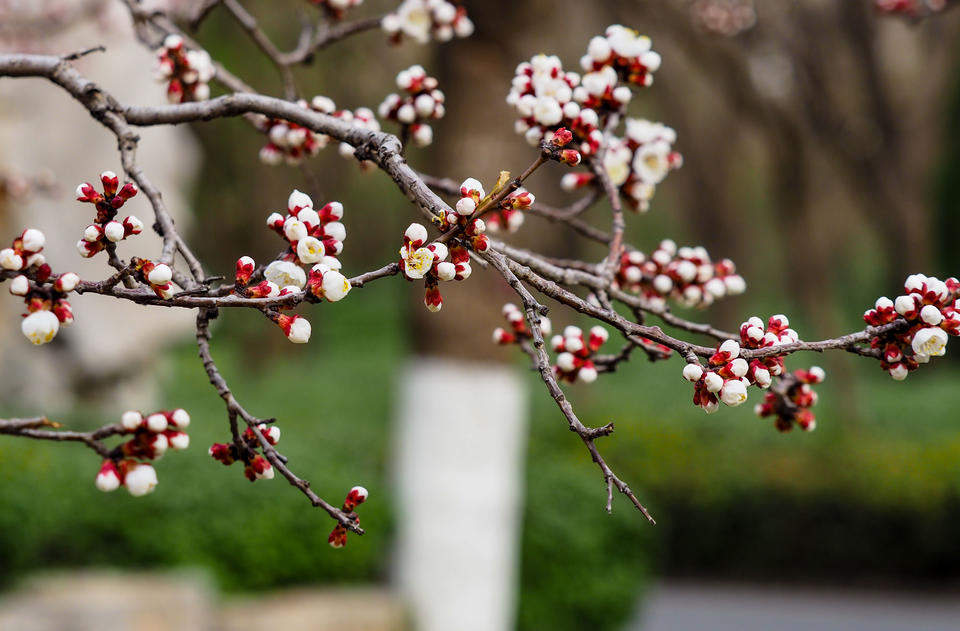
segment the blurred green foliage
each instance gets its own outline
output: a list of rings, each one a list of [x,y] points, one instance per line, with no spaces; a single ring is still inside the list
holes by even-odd
[[[314,320],[314,339],[308,347],[291,346],[274,327],[234,310],[224,313],[214,327],[214,355],[237,395],[255,414],[276,415],[282,434],[279,446],[297,473],[311,481],[317,493],[336,504],[355,483],[371,488],[371,500],[359,511],[368,536],[352,536],[346,549],[333,553],[325,541],[333,522],[282,478],[250,484],[238,463],[228,468],[214,462],[205,451],[212,442],[225,442],[229,436],[223,404],[210,386],[192,345],[174,352],[165,367],[166,384],[162,398],[192,412],[191,445],[185,452],[168,452],[157,464],[160,486],[147,498],[132,498],[122,489],[107,495],[96,490],[92,483],[99,466],[96,457],[78,445],[5,440],[0,445],[0,575],[7,585],[34,569],[66,566],[113,565],[138,568],[183,565],[209,568],[224,589],[261,589],[296,583],[375,580],[381,572],[392,530],[384,470],[394,366],[401,353],[400,338],[378,315],[399,297],[388,285],[376,293],[360,289],[349,297],[354,306]],[[82,413],[62,419],[73,427],[93,427],[116,420]],[[274,340],[283,344],[283,361],[269,351]],[[337,342],[349,333],[354,341],[348,346]]]

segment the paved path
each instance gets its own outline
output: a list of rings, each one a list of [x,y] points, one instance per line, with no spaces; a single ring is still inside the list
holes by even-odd
[[[960,594],[940,594],[927,596],[919,593],[873,592],[830,590],[817,591],[799,588],[772,588],[701,584],[665,583],[651,590],[638,620],[629,627],[629,631],[820,631],[957,631],[960,627]]]

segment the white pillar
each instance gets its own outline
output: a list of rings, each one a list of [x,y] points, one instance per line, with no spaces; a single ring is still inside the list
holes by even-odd
[[[411,609],[416,631],[505,631],[514,627],[522,496],[524,485],[524,454],[527,430],[523,383],[513,370],[492,364],[482,365],[435,358],[413,358],[406,367],[401,383],[395,459],[398,529],[395,579],[399,592]]]

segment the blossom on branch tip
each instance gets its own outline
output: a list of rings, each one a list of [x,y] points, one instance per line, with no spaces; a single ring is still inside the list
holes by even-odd
[[[85,229],[81,240],[77,242],[78,253],[85,258],[89,258],[101,251],[131,236],[141,234],[143,227],[143,222],[132,214],[117,221],[118,211],[127,201],[139,192],[134,182],[128,182],[119,188],[119,178],[113,171],[104,171],[100,175],[103,193],[97,192],[91,183],[81,183],[76,190],[78,201],[94,204],[96,209],[95,221]]]
[[[45,259],[41,253],[46,243],[44,233],[38,229],[28,228],[21,233],[20,237],[14,239],[11,247],[0,249],[0,267],[9,271],[18,271],[33,268],[39,269],[45,265]]]
[[[442,296],[439,289],[439,281],[464,280],[470,276],[472,271],[469,261],[469,254],[466,248],[453,241],[451,247],[438,241],[424,246],[428,235],[426,227],[421,224],[413,223],[405,231],[402,246],[399,251],[399,269],[407,280],[423,280],[425,289],[424,304],[429,311],[436,312],[442,308]],[[482,223],[480,219],[474,221]]]
[[[701,308],[711,305],[717,298],[742,293],[747,288],[743,278],[736,274],[736,265],[728,258],[714,263],[704,247],[677,247],[673,241],[664,239],[649,257],[638,250],[627,251],[621,255],[620,266],[615,278],[615,284],[618,288],[642,295],[652,308],[659,309],[665,308],[667,298],[672,298],[684,306]]]
[[[252,482],[263,479],[270,480],[275,477],[275,472],[273,467],[267,459],[260,455],[256,455],[246,466],[244,472],[247,478]]]
[[[812,431],[816,426],[816,419],[810,409],[818,400],[817,394],[810,386],[824,382],[825,372],[822,368],[815,366],[805,370],[797,370],[780,378],[780,383],[765,394],[763,402],[755,405],[755,413],[762,418],[776,415],[775,426],[780,432],[790,431],[794,425],[805,431]]]
[[[871,338],[870,345],[879,355],[882,367],[894,380],[901,381],[911,372],[934,357],[944,355],[949,336],[960,335],[960,314],[958,302],[960,295],[960,281],[952,277],[945,281],[919,274],[912,274],[904,282],[904,293],[892,300],[886,297],[879,298],[873,307],[864,313],[864,321],[869,325],[877,327],[893,323],[900,319],[908,323],[905,328],[891,330]]]
[[[306,158],[314,156],[330,142],[330,137],[324,134],[320,134],[293,122],[256,114],[253,118],[254,126],[267,136],[268,142],[260,149],[259,158],[264,164],[277,165],[284,163],[291,165],[298,165]],[[298,106],[308,110],[330,115],[337,115],[335,103],[330,99],[319,95],[308,101],[301,99],[296,102]]]
[[[467,15],[464,7],[446,0],[403,0],[397,9],[383,17],[381,26],[393,43],[399,43],[405,37],[409,37],[422,44],[426,44],[432,39],[442,42],[449,41],[455,36],[461,38],[470,36],[474,30],[474,25]]]
[[[291,342],[301,344],[308,342],[311,334],[311,326],[308,320],[302,316],[298,315],[289,316],[277,313],[274,320]]]
[[[570,382],[581,381],[585,383],[591,383],[597,379],[598,372],[593,360],[599,349],[609,338],[609,333],[602,326],[593,326],[585,339],[582,329],[575,326],[567,326],[561,335],[554,336],[550,341],[552,349],[558,353],[554,367],[554,374],[560,380]]]
[[[204,50],[187,50],[183,38],[175,34],[167,35],[157,54],[157,64],[155,74],[158,81],[167,83],[167,96],[169,101],[176,104],[186,101],[204,101],[210,97],[209,81],[214,77],[215,69],[210,55]]]
[[[609,67],[619,78],[627,83],[647,88],[653,83],[653,75],[661,65],[660,55],[651,49],[651,40],[632,29],[619,25],[610,25],[604,35],[594,37],[589,43],[587,53],[580,60],[582,69],[587,73],[599,72]]]
[[[403,135],[409,135],[416,145],[421,147],[431,144],[433,137],[432,129],[426,121],[437,120],[445,115],[445,97],[442,91],[438,89],[438,80],[428,75],[421,65],[414,65],[399,73],[396,80],[399,88],[404,91],[403,95],[392,93],[386,97],[379,107],[378,113],[381,119],[392,121],[402,126]]]
[[[353,516],[355,523],[359,523],[359,520],[356,516],[355,511],[358,506],[366,501],[368,497],[368,493],[367,489],[361,486],[354,486],[348,493],[345,499],[342,507],[342,511],[347,514]],[[335,548],[341,548],[346,545],[347,539],[347,531],[342,524],[338,523],[334,528],[328,538],[328,543]]]

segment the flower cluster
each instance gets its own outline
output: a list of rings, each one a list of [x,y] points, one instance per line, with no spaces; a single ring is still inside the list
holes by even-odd
[[[602,326],[595,326],[590,329],[588,337],[584,338],[583,330],[575,326],[567,326],[564,330],[562,335],[556,335],[551,340],[551,346],[558,354],[553,369],[555,375],[558,379],[572,383],[579,380],[585,383],[593,383],[597,378],[598,372],[593,360],[598,350],[609,339],[609,333]]]
[[[331,17],[338,20],[343,18],[347,10],[358,6],[362,4],[364,0],[307,0],[312,4],[321,8]]]
[[[501,327],[497,327],[493,332],[492,338],[494,343],[500,345],[518,344],[524,341],[532,340],[533,336],[528,327],[523,313],[515,304],[507,303],[502,307],[502,313],[512,330],[508,331]],[[552,328],[551,321],[545,316],[540,316],[539,325],[542,336],[550,335]]]
[[[203,50],[186,50],[182,36],[171,34],[166,37],[157,54],[156,76],[158,81],[167,83],[167,98],[172,103],[180,103],[186,101],[206,101],[210,95],[209,81],[214,77],[215,69],[209,54]]]
[[[226,466],[231,465],[235,462],[240,461],[244,462],[244,476],[252,482],[263,479],[273,479],[276,473],[269,461],[263,456],[255,451],[263,446],[258,436],[258,432],[270,446],[276,445],[280,438],[280,429],[275,425],[269,425],[262,423],[257,425],[256,433],[250,426],[244,431],[238,443],[214,443],[208,450],[209,455]]]
[[[619,25],[611,25],[606,30],[605,35],[592,38],[589,43],[587,52],[580,61],[584,74],[582,84],[588,94],[588,98],[578,99],[588,107],[598,107],[610,102],[626,104],[629,100],[629,90],[624,98],[618,95],[617,80],[643,87],[649,87],[653,81],[653,75],[661,65],[661,56],[651,49],[651,40],[632,29]]]
[[[33,268],[38,272],[46,266],[46,274],[49,275],[49,266],[47,266],[45,256],[41,253],[46,243],[45,234],[37,229],[30,228],[23,231],[19,237],[15,239],[10,247],[0,250],[0,266],[3,270],[14,271],[23,271]]]
[[[276,165],[283,163],[290,165],[297,165],[304,159],[315,155],[329,143],[329,136],[315,133],[309,129],[289,121],[258,115],[253,118],[255,126],[268,137],[268,142],[260,149],[259,157],[262,162],[269,165]],[[325,114],[335,114],[336,106],[330,98],[317,95],[309,102],[302,99],[296,102],[298,106]]]
[[[635,250],[623,253],[615,280],[618,288],[641,294],[653,309],[665,308],[667,298],[671,297],[684,306],[707,307],[716,299],[728,295],[739,295],[747,289],[744,279],[736,273],[736,265],[729,259],[713,262],[704,247],[677,247],[673,241],[668,239],[661,242],[657,249],[648,257],[642,252]]]
[[[439,281],[466,280],[472,273],[467,248],[457,245],[448,248],[443,242],[435,242],[425,246],[428,236],[427,230],[422,224],[412,223],[405,232],[402,246],[399,252],[400,256],[399,265],[400,270],[409,281],[424,279],[425,287],[424,304],[429,311],[436,312],[442,308],[442,298],[439,288]]]
[[[335,257],[341,253],[346,235],[346,228],[341,221],[344,210],[342,204],[337,201],[330,202],[316,211],[311,197],[295,189],[288,198],[286,215],[276,212],[269,214],[266,225],[288,242],[289,246],[282,257],[282,261],[305,265],[323,263],[329,267],[339,269],[339,261],[335,262]],[[303,288],[305,284],[305,276],[302,269],[288,277],[278,275],[276,279],[268,277],[280,286],[293,285]]]
[[[148,284],[157,296],[163,299],[168,299],[173,295],[175,287],[172,281],[173,271],[169,265],[162,263],[157,263],[147,260],[135,257],[131,259],[131,265],[133,272],[133,276],[142,282]]]
[[[356,486],[351,488],[346,497],[342,507],[343,512],[356,518],[355,510],[357,506],[365,502],[368,497],[368,493],[367,489],[361,486]],[[341,548],[345,546],[347,541],[347,531],[342,524],[338,523],[334,528],[328,538],[328,543],[335,548]],[[355,522],[359,523],[358,518]]]
[[[460,192],[460,197],[454,206],[454,211],[449,213],[439,221],[441,229],[446,231],[458,227],[462,234],[462,238],[467,241],[474,250],[480,252],[486,251],[489,247],[488,237],[484,234],[486,230],[486,224],[483,219],[478,216],[478,210],[485,209],[484,204],[490,196],[485,194],[482,184],[474,178],[468,178],[461,183]]]
[[[77,274],[70,272],[61,275],[45,286],[50,279],[49,267],[45,265],[35,274],[36,281],[32,281],[25,275],[19,275],[12,279],[9,289],[10,293],[23,298],[27,309],[21,324],[22,334],[36,346],[50,342],[57,334],[62,326],[68,326],[73,323],[74,318],[71,305],[66,298],[67,294],[75,289],[81,280]]]
[[[753,371],[745,359],[739,357],[740,345],[734,340],[727,340],[720,344],[716,352],[709,359],[710,370],[697,363],[688,363],[684,368],[682,374],[685,379],[695,384],[693,403],[709,414],[718,410],[720,401],[731,407],[739,406],[747,400],[747,387],[751,384],[750,373],[757,385],[763,387],[761,379],[763,374],[760,370]],[[769,385],[769,373],[766,373],[766,384]]]
[[[603,142],[603,132],[599,129],[600,119],[598,113],[593,109],[581,106],[575,99],[575,92],[580,86],[580,76],[573,72],[565,72],[558,57],[539,54],[529,60],[518,65],[506,102],[517,110],[520,117],[515,124],[515,132],[523,135],[532,146],[539,146],[541,142],[550,140],[556,130],[562,127],[572,131],[578,150],[585,155],[592,155]]]
[[[810,431],[816,428],[815,415],[808,409],[817,402],[818,396],[811,386],[822,382],[825,378],[825,373],[822,368],[815,366],[805,370],[798,370],[781,378],[780,384],[765,394],[764,401],[755,405],[755,412],[760,418],[776,415],[775,427],[782,432],[790,431],[795,424],[805,431]]]
[[[394,43],[399,43],[405,35],[422,44],[428,43],[432,39],[442,42],[450,41],[454,36],[462,38],[470,36],[474,30],[474,24],[467,15],[465,8],[444,0],[404,0],[398,8],[384,17],[380,25]]]
[[[740,356],[741,344],[729,339],[721,343],[708,361],[709,369],[697,363],[688,363],[683,370],[683,378],[695,384],[693,403],[709,414],[718,410],[720,401],[733,408],[747,401],[747,388],[752,385],[765,389],[770,387],[774,376],[782,375],[784,369],[782,357],[770,356],[748,362]],[[743,346],[750,349],[771,347],[797,342],[799,338],[795,331],[790,328],[786,316],[776,315],[769,318],[765,330],[763,320],[753,316],[740,326],[740,335]]]
[[[603,167],[611,183],[618,188],[635,211],[646,212],[658,184],[663,181],[669,172],[682,166],[682,155],[671,147],[676,142],[676,134],[673,129],[660,123],[642,119],[627,118],[625,123],[626,129],[626,138],[612,137],[603,158]],[[569,173],[562,178],[561,187],[569,192],[592,183],[596,177],[590,173]]]
[[[250,256],[242,256],[236,263],[235,283],[233,293],[250,298],[274,298],[302,294],[306,289],[305,300],[316,301],[323,299],[333,302],[343,299],[352,288],[348,280],[339,270],[339,260],[327,256],[324,261],[313,266],[308,275],[297,264],[287,261],[273,261],[264,271],[265,279],[251,286],[250,281],[256,270],[256,263]],[[304,324],[293,327],[288,326],[289,322],[281,318],[277,322],[288,336],[291,331],[306,331],[306,340],[298,337],[295,341],[308,342],[309,334],[309,323],[303,320]],[[295,305],[291,304],[279,308],[290,308]]]
[[[922,363],[928,363],[931,357],[944,355],[949,335],[960,335],[960,282],[955,278],[950,278],[945,281],[919,274],[913,274],[907,278],[904,287],[905,294],[892,301],[884,296],[877,300],[874,308],[865,312],[863,318],[868,325],[879,326],[891,323],[901,317],[909,324],[908,328],[889,331],[871,339],[871,347],[881,352],[881,366],[896,380],[902,380]]]
[[[155,468],[147,462],[161,458],[168,449],[183,450],[189,446],[189,436],[184,431],[190,424],[190,415],[183,408],[170,411],[160,411],[146,416],[137,411],[126,411],[121,418],[122,433],[132,437],[117,448],[115,457],[104,460],[95,481],[96,488],[105,492],[114,491],[123,484],[132,496],[143,496],[153,491],[158,482]]]
[[[418,64],[398,73],[396,80],[398,87],[406,93],[402,94],[392,93],[386,97],[379,107],[379,118],[396,122],[404,128],[404,135],[408,134],[416,146],[423,147],[433,143],[433,130],[427,121],[441,119],[445,113],[444,103],[445,97],[442,91],[438,89],[438,82],[436,78],[427,75],[423,67]]]
[[[84,230],[83,237],[77,244],[78,253],[87,259],[130,236],[140,234],[144,225],[136,216],[130,215],[118,221],[117,212],[126,202],[139,192],[134,182],[126,182],[120,189],[118,177],[113,171],[105,171],[100,174],[103,192],[97,192],[93,185],[86,182],[79,185],[76,190],[77,201],[94,204],[96,209],[95,221]]]

